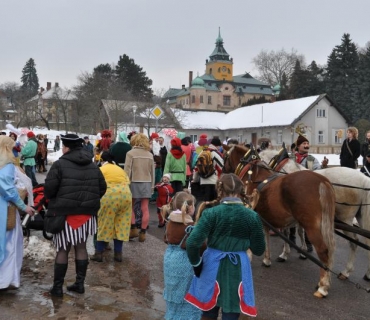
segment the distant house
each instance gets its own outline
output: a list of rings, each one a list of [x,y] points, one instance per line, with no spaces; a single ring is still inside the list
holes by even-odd
[[[218,136],[223,140],[227,137],[236,138],[241,142],[256,145],[258,140],[263,137],[269,138],[274,146],[278,147],[284,142],[289,146],[297,139],[298,131],[305,135],[310,142],[311,146],[310,151],[314,153],[339,153],[343,141],[346,137],[345,133],[350,121],[327,94],[305,98],[253,105],[236,109],[227,113],[200,111],[196,112],[184,110],[179,111],[182,117],[182,130],[192,137],[193,141],[198,140],[200,134],[206,132],[209,137]]]
[[[60,88],[58,83],[56,82],[54,86],[51,86],[51,82],[47,82],[46,90],[42,87],[40,88],[40,92],[26,103],[27,109],[27,117],[26,121],[30,122],[23,125],[34,127],[38,125],[42,126],[49,125],[50,129],[54,129],[59,130],[66,129],[66,125],[68,127],[73,124],[75,108],[77,99],[73,92]]]
[[[187,88],[185,84],[180,88],[171,88],[164,94],[163,99],[168,102],[169,106],[175,108],[180,108],[188,110],[226,111],[227,112],[238,108],[247,103],[249,99],[258,98],[264,98],[267,100],[274,100],[274,93],[269,84],[264,83],[254,78],[247,72],[240,75],[234,75],[233,70],[233,60],[226,51],[223,45],[223,40],[219,31],[214,50],[206,61],[206,70],[204,74],[193,79],[193,72],[189,70],[189,83]]]
[[[1,128],[4,129],[7,123],[10,123],[16,126],[17,126],[19,119],[19,114],[11,100],[4,91],[0,90],[0,108],[1,118],[0,120],[1,124]]]

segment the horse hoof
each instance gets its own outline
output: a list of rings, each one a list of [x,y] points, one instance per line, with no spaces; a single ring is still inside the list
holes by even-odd
[[[363,278],[364,280],[370,282],[370,278],[365,274]]]
[[[267,268],[271,266],[271,264],[267,264],[263,262],[262,261],[262,266],[266,267]]]
[[[307,258],[305,255],[301,254],[299,255],[299,259],[304,260],[308,259]]]
[[[325,298],[325,296],[318,291],[317,290],[314,294],[314,296],[321,299],[321,298]]]
[[[279,257],[275,260],[278,262],[286,262],[286,259]]]
[[[337,276],[338,279],[342,280],[346,280],[349,278],[341,273]]]

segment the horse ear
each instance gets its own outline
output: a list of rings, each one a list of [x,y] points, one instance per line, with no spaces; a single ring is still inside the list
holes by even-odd
[[[223,150],[228,151],[230,150],[230,146],[223,144],[222,145]]]
[[[282,144],[282,148],[286,149],[286,146],[284,141]]]

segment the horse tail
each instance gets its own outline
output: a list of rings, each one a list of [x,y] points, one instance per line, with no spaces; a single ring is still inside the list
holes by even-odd
[[[333,188],[329,182],[325,182],[320,184],[319,190],[321,207],[322,209],[321,232],[325,243],[328,249],[328,267],[331,268],[333,261],[333,255],[335,246],[334,229],[335,204],[335,196]]]

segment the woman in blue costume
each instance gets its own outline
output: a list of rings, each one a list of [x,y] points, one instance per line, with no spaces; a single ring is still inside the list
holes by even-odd
[[[20,287],[20,271],[22,266],[23,256],[23,235],[20,217],[17,210],[15,227],[11,230],[7,231],[7,212],[9,203],[14,204],[18,210],[24,211],[32,216],[34,213],[34,209],[26,205],[20,197],[17,188],[21,189],[25,189],[32,194],[32,184],[30,179],[17,168],[13,163],[14,159],[13,148],[15,144],[14,140],[9,137],[4,136],[0,136],[0,289],[12,289]]]
[[[192,217],[194,213],[195,199],[192,195],[186,192],[178,192],[172,201],[171,206],[162,206],[164,215],[168,216],[164,240],[168,245],[164,257],[164,298],[166,302],[166,309],[165,320],[199,320],[201,316],[201,311],[184,300],[184,297],[189,288],[193,275],[193,269],[188,259],[186,251],[186,238],[188,234],[192,229],[194,224]]]
[[[249,248],[253,254],[262,255],[265,249],[265,243],[261,220],[258,214],[244,205],[245,195],[244,186],[241,180],[234,174],[223,174],[217,183],[218,200],[209,204],[207,209],[203,211],[197,224],[187,240],[187,253],[195,274],[189,292],[185,295],[185,300],[202,310],[202,319],[217,319],[220,307],[222,311],[222,319],[238,320],[240,313],[255,317],[257,313],[254,299],[253,282],[250,261],[246,252]],[[207,249],[201,257],[200,253],[200,247],[207,238]],[[217,206],[209,207],[219,202]],[[201,206],[199,212],[205,206]]]

